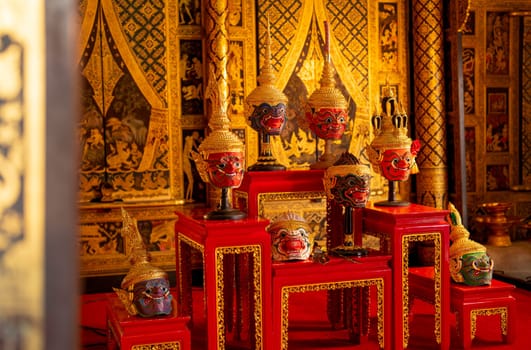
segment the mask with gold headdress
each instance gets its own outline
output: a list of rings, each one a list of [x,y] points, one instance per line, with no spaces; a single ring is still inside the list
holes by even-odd
[[[414,174],[418,172],[418,167],[415,160],[420,148],[420,142],[417,140],[412,141],[407,134],[408,117],[404,110],[399,111],[394,88],[387,85],[384,90],[381,113],[378,113],[372,117],[372,121],[375,137],[371,143],[367,148],[367,153],[375,171],[391,181],[406,181],[410,174]]]
[[[288,211],[277,218],[268,226],[267,231],[271,234],[272,248],[272,257],[274,261],[306,260],[310,257],[313,245],[313,236],[311,228],[305,219],[295,213]]]
[[[486,247],[470,239],[468,230],[462,224],[461,217],[459,213],[452,203],[449,203],[449,221],[451,225],[450,237],[451,243],[449,250],[450,260],[450,273],[452,278],[455,282],[462,283],[473,286],[486,285],[491,285],[493,270],[493,261],[487,253]]]
[[[122,208],[122,217],[123,223],[122,234],[131,244],[131,248],[128,255],[132,266],[127,274],[122,281],[121,288],[113,288],[130,315],[138,315],[144,317],[151,317],[161,315],[169,315],[172,311],[172,296],[169,289],[170,285],[167,273],[161,269],[150,264],[150,258],[137,226],[136,220],[132,218],[124,208]]]

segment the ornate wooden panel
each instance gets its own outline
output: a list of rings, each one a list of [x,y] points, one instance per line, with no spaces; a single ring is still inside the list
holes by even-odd
[[[512,10],[530,10],[529,4],[525,1],[496,2],[484,0],[470,1],[470,13],[462,35],[463,51],[463,66],[465,115],[464,120],[467,139],[466,160],[468,203],[470,213],[475,213],[478,204],[490,201],[498,201],[502,199],[516,203],[521,201],[521,195],[511,190],[519,185],[528,183],[528,154],[524,151],[530,147],[525,126],[529,118],[526,103],[528,99],[525,88],[528,84],[528,66],[524,62],[528,46],[526,36],[521,34],[526,32],[525,18]]]
[[[125,274],[130,269],[131,265],[126,254],[129,242],[121,235],[122,219],[120,208],[122,204],[112,203],[108,204],[89,204],[82,206],[80,218],[79,248],[80,262],[80,272],[83,277],[119,274]],[[123,206],[137,222],[139,231],[150,254],[153,264],[167,270],[173,270],[175,266],[174,227],[177,217],[175,213],[177,206],[166,203],[153,202],[148,207],[144,204],[127,204]]]
[[[81,202],[96,201],[168,199],[181,196],[180,173],[172,164],[179,159],[179,153],[173,152],[180,139],[173,134],[171,126],[176,124],[175,116],[170,113],[169,78],[172,66],[167,64],[172,44],[167,32],[175,13],[169,12],[165,2],[161,0],[139,1],[111,0],[88,1],[82,0],[80,4],[81,26],[79,61],[81,88],[81,114],[78,133],[80,148],[80,183],[79,196]],[[101,194],[102,187],[108,188],[110,193]]]

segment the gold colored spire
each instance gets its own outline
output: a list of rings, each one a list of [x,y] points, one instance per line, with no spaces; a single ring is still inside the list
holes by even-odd
[[[317,111],[322,108],[343,109],[347,109],[348,105],[347,101],[339,89],[337,89],[334,77],[334,70],[331,64],[330,53],[330,35],[328,22],[326,20],[325,25],[325,60],[322,75],[320,82],[320,88],[314,91],[308,100],[308,104],[313,110]]]
[[[130,242],[130,247],[127,252],[129,260],[132,265],[129,271],[122,281],[121,286],[123,290],[131,291],[135,284],[145,281],[160,278],[167,279],[168,277],[167,273],[161,269],[152,265],[150,262],[150,256],[139,232],[136,219],[133,219],[123,207],[121,209],[123,225],[122,230],[122,235],[127,242]]]
[[[229,152],[244,152],[244,145],[240,138],[230,130],[230,120],[227,115],[227,100],[224,96],[222,87],[215,79],[213,63],[210,67],[209,81],[206,89],[207,97],[211,101],[212,107],[212,114],[209,121],[209,125],[211,132],[203,141],[198,148],[202,156],[206,159],[210,153]]]
[[[258,85],[246,98],[247,110],[248,108],[247,115],[251,115],[255,108],[261,104],[266,103],[272,106],[275,106],[281,103],[287,104],[288,99],[284,93],[275,86],[276,76],[271,63],[271,41],[269,15],[267,18],[267,30],[265,50],[264,61],[263,65],[260,69],[260,75],[257,77]]]

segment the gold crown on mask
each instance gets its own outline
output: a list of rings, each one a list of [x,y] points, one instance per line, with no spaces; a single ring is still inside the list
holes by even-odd
[[[121,283],[121,288],[127,291],[132,291],[133,287],[138,283],[154,279],[168,279],[168,276],[166,272],[150,263],[150,256],[139,232],[136,219],[133,219],[123,207],[121,209],[123,222],[122,235],[127,241],[131,243],[131,247],[128,253],[129,260],[132,265],[126,276],[123,279]]]
[[[198,149],[205,159],[212,153],[229,152],[244,152],[244,145],[240,138],[235,134],[228,130],[221,129],[217,129],[212,131],[199,146]]]
[[[408,136],[408,117],[401,104],[398,104],[395,94],[395,89],[387,84],[383,89],[383,95],[381,103],[381,113],[377,110],[371,121],[375,133],[375,137],[371,144],[372,147],[383,152],[387,149],[408,148],[412,145],[412,141]]]
[[[270,50],[271,43],[270,34],[269,17],[267,23],[267,33],[265,49],[264,64],[261,69],[261,73],[257,78],[259,85],[246,97],[246,106],[248,110],[245,115],[251,115],[256,107],[264,103],[275,106],[281,103],[287,104],[288,99],[284,93],[275,86],[276,77],[271,62],[271,48]]]
[[[311,228],[305,219],[299,215],[291,211],[287,211],[289,212],[284,213],[279,216],[268,226],[267,231],[276,231],[282,228],[286,228],[296,226],[304,228],[308,233],[311,233]]]
[[[461,216],[453,204],[449,202],[448,207],[450,211],[449,220],[451,224],[450,229],[450,239],[452,243],[450,246],[449,251],[450,258],[459,258],[466,254],[475,253],[481,253],[487,251],[486,247],[470,239],[469,240],[470,233],[462,224]]]
[[[329,177],[337,175],[340,176],[344,176],[350,174],[360,176],[367,175],[371,174],[369,166],[360,163],[360,161],[352,154],[348,152],[343,152],[333,165],[328,168],[325,172],[326,176]]]
[[[328,27],[328,22],[325,22],[325,34],[326,38],[325,47],[325,60],[322,75],[320,82],[320,88],[315,90],[308,99],[307,108],[311,108],[313,111],[317,111],[322,108],[341,109],[347,109],[348,105],[347,101],[339,89],[336,88],[336,83],[334,77],[334,70],[331,64],[330,55],[330,35]]]

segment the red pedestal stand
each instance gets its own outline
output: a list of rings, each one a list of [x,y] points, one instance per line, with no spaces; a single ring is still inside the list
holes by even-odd
[[[108,301],[107,310],[108,340],[107,349],[112,350],[119,349],[123,350],[138,349],[170,349],[191,350],[191,339],[189,326],[190,316],[178,316],[177,303],[173,303],[172,315],[147,318],[129,315],[124,306],[116,295],[112,295]]]
[[[515,299],[511,293],[516,289],[514,285],[493,279],[491,285],[477,286],[468,286],[463,284],[455,283],[450,283],[451,307],[452,311],[456,312],[457,322],[457,332],[460,344],[463,349],[470,349],[472,341],[475,337],[477,326],[477,316],[500,316],[500,332],[506,344],[513,344],[515,335],[514,331]],[[431,292],[434,282],[434,271],[432,267],[410,268],[410,293],[421,298],[421,299],[433,302]]]
[[[433,241],[435,246],[434,263],[434,280],[433,297],[435,309],[435,338],[441,349],[446,350],[450,349],[450,280],[448,255],[449,245],[449,224],[444,220],[449,211],[415,204],[394,207],[376,206],[369,204],[364,210],[363,217],[364,233],[380,238],[380,245],[382,250],[392,255],[393,293],[393,312],[394,344],[393,349],[398,350],[407,348],[409,339],[409,325],[408,321],[409,309],[409,281],[409,251],[410,243],[428,241]]]
[[[391,273],[388,263],[391,256],[374,255],[365,257],[355,257],[348,259],[333,257],[325,264],[315,263],[310,261],[278,263],[273,263],[273,297],[272,320],[273,324],[272,345],[271,349],[280,350],[288,350],[288,342],[289,299],[291,293],[307,292],[325,290],[329,291],[333,290],[358,289],[374,286],[376,287],[377,309],[377,335],[380,348],[385,349],[391,349]],[[350,331],[351,337],[356,344],[359,340],[359,329],[355,329],[362,315],[362,310],[358,309],[356,300],[351,300],[350,308],[354,310],[350,314],[353,318]]]
[[[225,349],[228,333],[233,332],[237,338],[248,338],[253,349],[264,349],[266,346],[270,313],[266,310],[265,305],[270,305],[271,275],[271,257],[270,238],[265,229],[269,222],[265,219],[254,217],[237,220],[206,220],[202,217],[209,210],[205,208],[184,208],[177,212],[178,219],[175,225],[176,243],[176,273],[182,314],[192,315],[191,256],[191,248],[199,250],[203,258],[204,289],[206,304],[206,315],[208,346],[209,350]]]

